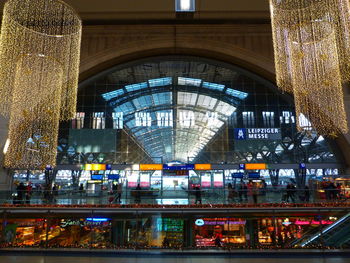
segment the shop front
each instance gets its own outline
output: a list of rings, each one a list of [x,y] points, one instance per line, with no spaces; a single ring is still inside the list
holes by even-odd
[[[258,243],[261,245],[279,245],[284,246],[289,244],[294,240],[302,238],[306,233],[310,234],[319,231],[324,227],[332,224],[337,219],[334,217],[324,217],[316,216],[314,217],[291,217],[269,218],[263,218],[257,220],[258,228]]]
[[[126,246],[131,247],[163,247],[176,248],[183,247],[184,241],[184,220],[180,218],[168,217],[154,216],[149,217],[145,217],[136,219],[125,220],[125,235],[124,233],[125,239],[124,241]]]
[[[237,246],[243,246],[246,242],[246,232],[245,228],[246,224],[246,220],[242,218],[196,218],[194,225],[194,241],[196,247],[208,247]]]

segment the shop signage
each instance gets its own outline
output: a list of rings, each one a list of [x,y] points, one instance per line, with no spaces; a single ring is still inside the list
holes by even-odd
[[[260,177],[260,173],[258,172],[252,172],[248,173],[248,178],[251,179],[259,179]]]
[[[87,218],[87,220],[62,220],[60,224],[61,227],[64,228],[68,226],[80,226],[82,227],[88,225],[100,225],[104,223],[109,222],[109,219],[101,218],[93,218],[93,221],[92,218]],[[90,219],[92,220],[89,220]]]
[[[119,174],[109,174],[108,176],[108,180],[119,180],[120,176]]]
[[[245,220],[241,221],[226,219],[221,220],[213,219],[212,220],[208,219],[197,219],[195,222],[195,223],[197,226],[210,225],[223,225],[227,224],[234,225],[245,225],[246,223],[246,221]]]
[[[211,170],[211,164],[195,164],[195,170]]]
[[[106,170],[106,164],[86,164],[83,166],[83,170],[90,171],[97,171]]]
[[[235,128],[234,131],[234,139],[237,140],[280,140],[282,136],[281,135],[281,129],[279,128]]]
[[[163,165],[161,164],[140,164],[140,170],[143,171],[152,171],[161,170],[163,169]]]
[[[103,180],[103,174],[92,174],[91,176],[91,180]]]
[[[233,173],[231,174],[233,179],[237,178],[238,179],[242,179],[244,177],[244,173]]]
[[[294,224],[299,225],[330,225],[334,223],[333,221],[327,220],[315,221],[317,220],[308,221],[296,220]]]
[[[177,165],[173,165],[163,164],[163,170],[171,170],[175,171],[188,170],[193,170],[195,169],[195,165],[193,164]]]
[[[245,170],[245,164],[239,164],[239,169],[241,170]]]
[[[205,223],[203,219],[198,219],[195,221],[195,225],[199,226],[203,226]]]
[[[267,169],[267,165],[264,163],[248,163],[250,164],[245,164],[245,169],[248,170],[263,170]]]

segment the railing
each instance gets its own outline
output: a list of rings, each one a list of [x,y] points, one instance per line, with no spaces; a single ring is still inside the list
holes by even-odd
[[[287,190],[284,188],[269,188],[265,189],[239,190],[217,189],[197,189],[166,190],[154,189],[144,190],[128,189],[121,192],[110,190],[52,190],[48,191],[42,190],[33,190],[29,192],[24,190],[6,191],[0,192],[0,204],[10,204],[19,205],[38,204],[86,205],[87,204],[97,205],[116,204],[135,204],[184,205],[207,204],[248,204],[291,203],[324,203],[345,202],[348,200],[344,192],[336,189],[327,191],[314,189],[310,190],[302,189]]]

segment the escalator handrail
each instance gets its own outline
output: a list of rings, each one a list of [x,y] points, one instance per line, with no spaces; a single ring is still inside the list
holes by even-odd
[[[331,225],[328,226],[317,234],[313,236],[309,239],[303,243],[302,242],[301,247],[303,247],[312,242],[319,237],[324,234],[325,234],[331,230],[335,227],[340,226],[340,224],[344,222],[344,221],[350,217],[350,213],[347,214],[335,222]]]

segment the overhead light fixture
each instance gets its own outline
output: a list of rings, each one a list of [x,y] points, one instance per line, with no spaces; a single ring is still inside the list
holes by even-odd
[[[1,27],[0,46],[0,114],[10,117],[9,126],[9,144],[4,163],[5,167],[10,168],[42,169],[47,165],[55,166],[56,161],[59,120],[69,120],[75,116],[79,73],[82,22],[77,14],[71,7],[61,0],[8,0],[4,7],[3,18]],[[27,144],[30,137],[34,144],[29,140],[30,148]]]
[[[176,0],[176,4],[175,2],[176,8],[176,12],[195,12],[195,0]]]
[[[316,1],[304,0],[270,0],[270,6],[275,58],[276,80],[278,87],[283,91],[294,93],[298,128],[302,131],[308,131],[310,127],[303,127],[304,123],[300,122],[300,116],[305,116],[319,134],[335,137],[339,134],[348,132],[348,128],[343,96],[343,89],[342,84],[349,80],[350,76],[349,56],[350,52],[349,38],[350,8],[347,0],[320,0]]]

